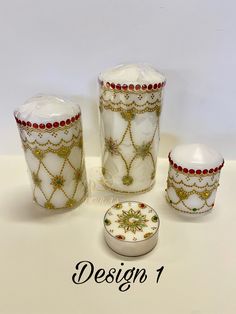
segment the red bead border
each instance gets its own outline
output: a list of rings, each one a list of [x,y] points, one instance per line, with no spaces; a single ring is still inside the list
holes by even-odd
[[[112,82],[104,82],[100,80],[99,79],[99,83],[101,87],[104,87],[112,90],[123,91],[137,91],[135,92],[144,91],[157,91],[157,90],[162,88],[166,85],[166,81],[161,82],[152,84],[135,84],[137,85],[131,84],[122,84],[118,83],[116,84]]]
[[[19,119],[15,116],[16,122],[20,125],[24,126],[25,127],[31,127],[35,129],[42,129],[42,130],[46,129],[50,129],[55,128],[62,127],[66,125],[68,125],[74,122],[80,118],[81,117],[81,113],[78,113],[78,114],[64,121],[64,120],[61,121],[49,122],[45,124],[43,123],[40,124],[28,121],[24,121]]]
[[[185,174],[198,175],[206,175],[219,172],[224,165],[224,160],[222,164],[215,168],[207,169],[202,170],[198,169],[197,170],[184,168],[176,164],[171,158],[169,153],[168,157],[170,165],[177,171],[181,172]]]

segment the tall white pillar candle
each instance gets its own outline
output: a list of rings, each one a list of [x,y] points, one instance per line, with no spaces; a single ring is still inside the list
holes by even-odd
[[[79,106],[70,101],[53,96],[43,95],[39,95],[30,99],[24,104],[17,109],[14,113],[18,127],[32,183],[34,201],[43,207],[52,209],[69,208],[77,206],[86,198],[87,190],[87,183],[83,152],[82,128],[81,121],[81,114]]]
[[[162,104],[162,93],[165,82],[165,78],[149,65],[143,64],[131,64],[129,65],[121,65],[104,72],[99,76],[100,88],[100,108],[102,139],[102,166],[104,181],[105,185],[112,190],[123,193],[138,193],[148,191],[155,183],[156,164],[159,142],[159,123]]]
[[[220,154],[208,146],[201,144],[191,144],[187,145],[179,145],[172,150],[169,155],[169,161],[170,165],[167,182],[167,200],[176,210],[190,214],[200,214],[208,211],[212,209],[215,201],[216,193],[218,187],[221,168],[223,167],[224,161]]]

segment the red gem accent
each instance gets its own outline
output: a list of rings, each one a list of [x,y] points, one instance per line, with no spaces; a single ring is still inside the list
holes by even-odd
[[[194,169],[190,169],[189,172],[190,174],[194,174],[195,172],[195,170]]]
[[[116,87],[117,90],[121,90],[121,85],[119,84],[117,84]]]
[[[42,129],[46,128],[45,127],[45,124],[42,123],[38,126]]]
[[[158,86],[156,82],[153,87],[155,88],[153,89],[157,89]]]
[[[112,84],[110,85],[113,90],[115,88],[115,84],[114,83],[110,83]]]
[[[134,85],[132,84],[130,84],[129,87],[130,90],[134,90]]]
[[[79,113],[78,116],[79,119],[81,117],[81,113]]]
[[[110,87],[110,83],[108,81],[106,84],[106,87],[110,88],[108,87]]]
[[[218,167],[217,166],[214,170],[214,172],[217,172],[218,171]]]
[[[70,119],[67,119],[66,122],[67,125],[69,125],[71,121]]]
[[[173,166],[173,161],[171,160],[170,161],[170,162]]]
[[[46,126],[46,127],[50,129],[51,127],[52,129],[52,124],[51,123],[47,123]]]
[[[31,127],[32,126],[31,122],[28,121],[27,124],[27,126]]]
[[[59,123],[58,122],[54,122],[53,125],[55,128],[59,127]]]
[[[147,89],[147,85],[145,84],[142,85],[142,90],[146,90]]]
[[[203,172],[200,170],[196,170],[196,174],[201,174]]]
[[[161,88],[162,87],[162,83],[158,83],[158,88]]]
[[[151,90],[152,88],[152,84],[149,84],[148,86],[148,90]]]
[[[25,126],[26,126],[26,122],[24,121],[22,121],[22,125]]]
[[[75,117],[72,117],[71,120],[73,123],[75,121]]]
[[[182,170],[186,173],[188,173],[188,169],[186,168],[185,168]]]
[[[141,85],[139,84],[138,83],[135,87],[136,90],[140,90],[141,89]]]
[[[178,170],[181,171],[182,171],[182,167],[180,166],[178,166]]]
[[[174,168],[178,168],[177,164],[175,162],[174,164]]]
[[[60,121],[60,126],[65,126],[65,121]]]
[[[124,84],[123,83],[122,88],[123,90],[127,90],[128,89],[128,85]]]
[[[211,168],[209,171],[209,173],[211,173],[215,170]]]
[[[206,170],[205,168],[203,171],[203,174],[207,174],[208,172],[207,168]]]
[[[78,113],[75,117],[75,120],[78,120],[79,116],[78,118]]]
[[[38,128],[38,124],[37,123],[33,123],[33,128],[37,128],[36,129]]]
[[[21,124],[21,120],[18,120],[18,123]]]
[[[143,203],[141,203],[140,202],[139,207],[144,208],[147,206]]]

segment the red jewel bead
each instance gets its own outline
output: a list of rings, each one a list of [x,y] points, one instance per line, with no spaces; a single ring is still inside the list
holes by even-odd
[[[147,85],[145,84],[142,85],[142,90],[146,90],[147,89]]]
[[[110,83],[108,81],[106,84],[106,87],[110,88],[108,87],[110,87]]]
[[[79,113],[78,116],[79,119],[81,117],[81,113]]]
[[[113,90],[115,88],[115,84],[114,83],[110,83],[112,84],[110,85]]]
[[[215,170],[211,168],[209,171],[209,173],[211,173]]]
[[[182,171],[182,167],[180,166],[178,166],[178,170],[181,171]]]
[[[59,127],[59,123],[58,122],[54,122],[53,125],[55,128]]]
[[[207,168],[206,170],[205,168],[203,171],[203,174],[207,174],[208,172]]]
[[[69,125],[71,121],[70,119],[67,119],[66,122],[67,125]]]
[[[27,124],[27,126],[31,127],[32,126],[31,122],[28,121]]]
[[[73,123],[75,121],[75,117],[72,117],[71,120]]]
[[[132,84],[130,84],[129,87],[130,90],[134,90],[134,85]]]
[[[151,90],[152,88],[152,84],[149,84],[148,86],[148,90]]]
[[[162,83],[158,83],[158,88],[161,88],[162,87]]]
[[[42,123],[38,126],[42,129],[46,128],[45,127],[45,124]]]
[[[124,84],[123,83],[122,88],[123,90],[127,90],[128,89],[128,85]]]
[[[183,169],[184,173],[188,173],[188,169],[186,168]]]
[[[141,203],[138,205],[142,208],[145,208],[146,207],[145,204]]]
[[[140,84],[137,84],[135,87],[136,90],[140,90],[141,86]]]
[[[50,129],[51,127],[52,129],[52,124],[51,123],[47,123],[46,126],[46,127]]]
[[[33,128],[37,128],[36,129],[38,128],[38,124],[37,123],[33,123]]]
[[[116,87],[117,90],[121,90],[121,85],[119,84],[117,84]]]
[[[25,126],[26,126],[26,122],[24,121],[22,121],[22,125]]]
[[[60,126],[65,126],[65,121],[60,121]]]
[[[217,172],[218,171],[218,167],[217,166],[214,170],[214,172]]]
[[[173,161],[171,159],[170,161],[171,165],[173,165]]]
[[[190,174],[194,174],[195,172],[195,170],[194,169],[190,169],[189,172]]]
[[[157,89],[158,86],[156,82],[153,87],[155,89]]]
[[[177,168],[178,167],[176,163],[174,163],[174,168]]]
[[[18,120],[18,123],[21,124],[21,120]]]
[[[75,117],[75,120],[78,120],[78,113]]]
[[[198,175],[202,173],[202,171],[198,169],[197,171],[196,169],[196,174],[198,174]]]

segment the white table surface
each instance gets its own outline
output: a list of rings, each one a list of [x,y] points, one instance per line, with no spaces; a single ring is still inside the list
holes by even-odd
[[[160,159],[158,163],[157,182],[153,190],[145,194],[136,196],[119,196],[103,190],[99,182],[99,158],[94,157],[86,158],[90,184],[90,196],[86,203],[71,211],[59,211],[45,210],[32,203],[30,186],[23,156],[1,156],[0,161],[1,184],[0,197],[1,201],[0,214],[0,313],[33,314],[107,313],[118,314],[140,313],[221,314],[236,314],[236,212],[235,199],[236,161],[227,161],[222,171],[219,189],[217,195],[215,210],[204,216],[193,218],[184,217],[174,210],[166,203],[164,194],[168,165],[167,160]],[[161,221],[159,242],[156,248],[147,255],[136,258],[123,257],[111,251],[103,241],[103,213],[117,200],[126,200],[128,199],[146,202],[157,210]],[[81,285],[75,285],[71,280],[77,262],[87,260],[93,262],[95,268],[121,268],[120,263],[124,262],[123,269],[135,268],[146,268],[148,277],[144,284],[134,283],[127,292],[120,292],[116,283],[109,284],[105,283],[99,284],[95,283],[93,278]],[[164,265],[164,270],[157,285],[156,282],[156,269]]]

